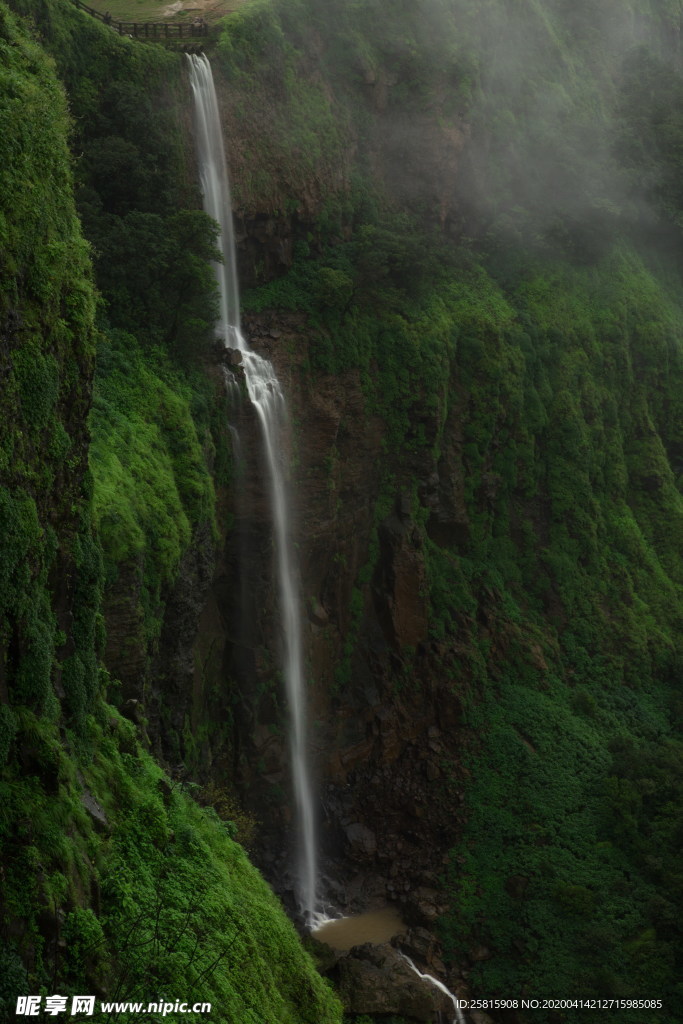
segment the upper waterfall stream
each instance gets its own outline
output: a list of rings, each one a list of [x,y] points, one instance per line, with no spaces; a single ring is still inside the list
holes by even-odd
[[[283,665],[289,709],[289,742],[297,827],[297,896],[301,911],[309,927],[315,922],[317,907],[317,876],[314,811],[307,756],[305,692],[300,610],[290,529],[289,503],[285,467],[283,463],[283,441],[287,420],[287,408],[282,388],[271,363],[251,350],[241,332],[239,297],[229,182],[216,93],[210,64],[205,55],[188,55],[195,112],[198,157],[204,209],[220,226],[219,247],[224,260],[214,266],[220,293],[220,317],[215,331],[226,346],[240,349],[249,397],[257,413],[261,428],[269,482],[283,642]]]

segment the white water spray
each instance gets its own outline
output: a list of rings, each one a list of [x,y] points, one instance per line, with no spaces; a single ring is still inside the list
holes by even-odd
[[[465,1016],[460,1008],[457,997],[440,981],[431,975],[420,972],[411,959],[404,952],[399,955],[408,963],[411,968],[419,977],[438,989],[447,996],[453,1004],[454,1010],[454,1024],[466,1024]]]
[[[226,346],[240,349],[249,397],[256,410],[261,426],[269,478],[284,649],[284,670],[290,717],[290,750],[298,829],[298,897],[301,911],[309,927],[315,923],[317,904],[317,876],[314,813],[306,751],[306,725],[300,611],[295,578],[289,522],[289,508],[282,456],[282,443],[287,421],[286,405],[282,389],[271,363],[252,351],[241,333],[239,299],[229,183],[216,94],[209,60],[203,55],[188,55],[195,109],[198,154],[204,209],[220,226],[219,248],[224,261],[214,265],[220,292],[220,318],[215,330]]]

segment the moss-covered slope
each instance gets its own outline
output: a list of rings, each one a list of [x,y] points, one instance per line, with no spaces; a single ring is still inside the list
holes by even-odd
[[[137,727],[105,701],[119,693],[100,661],[104,650],[102,593],[120,569],[133,563],[138,574],[142,641],[149,644],[158,636],[162,589],[169,588],[195,529],[215,521],[208,461],[211,457],[203,388],[191,384],[184,370],[150,348],[165,330],[175,355],[193,331],[200,340],[208,321],[196,321],[190,331],[197,288],[210,318],[211,288],[207,263],[192,256],[211,253],[211,232],[201,214],[174,208],[164,237],[163,214],[147,214],[147,240],[166,248],[157,285],[185,291],[170,313],[165,297],[155,315],[139,316],[139,339],[96,323],[91,258],[75,212],[71,159],[67,144],[73,130],[54,64],[13,13],[0,6],[0,229],[2,233],[2,278],[0,280],[2,463],[0,464],[0,1016],[14,1020],[17,996],[90,992],[105,999],[212,1003],[212,1019],[237,1022],[339,1021],[339,1005],[319,977],[274,896],[233,840],[234,825],[200,809],[184,788],[169,781],[140,743],[147,738],[141,718]],[[82,114],[86,100],[91,127],[100,115],[109,118],[109,149],[117,148],[113,120],[135,120],[120,94],[114,104],[116,72],[107,79],[107,102],[75,71],[65,74],[68,54],[106,74],[105,53],[122,75],[118,81],[119,94],[130,84],[129,57],[139,70],[138,93],[129,95],[144,106],[145,73],[163,64],[171,84],[179,62],[133,49],[71,8],[37,7],[34,12],[44,38],[59,51],[73,107]],[[89,226],[116,231],[127,210],[101,209],[114,200],[104,187]],[[100,337],[94,448],[90,449],[95,488],[88,470],[88,434],[96,339]],[[109,317],[120,324],[135,300],[120,291],[109,296]],[[118,143],[139,170],[146,156]],[[142,188],[131,189],[131,202],[145,211]],[[94,161],[94,143],[86,145],[85,162]]]

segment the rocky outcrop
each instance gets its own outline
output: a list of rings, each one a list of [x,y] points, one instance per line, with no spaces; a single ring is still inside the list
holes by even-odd
[[[309,346],[316,343],[304,316],[297,314],[246,315],[243,328],[255,350],[273,361],[290,401],[292,460],[296,466],[294,516],[300,538],[301,590],[305,610],[304,640],[312,683],[308,700],[314,775],[319,789],[319,826],[329,896],[338,908],[353,912],[385,901],[399,905],[408,925],[430,928],[442,910],[438,878],[462,816],[447,809],[457,805],[463,774],[453,755],[453,741],[460,725],[460,705],[443,665],[444,651],[429,637],[425,556],[408,485],[416,475],[423,489],[435,488],[435,508],[445,529],[452,529],[459,512],[458,499],[433,484],[440,467],[420,464],[413,456],[396,466],[396,490],[391,511],[376,523],[381,481],[374,468],[382,456],[385,424],[367,405],[359,373],[352,368],[342,375],[309,374]],[[216,723],[226,719],[225,706],[215,705],[211,774],[233,775],[250,812],[262,822],[257,855],[267,874],[287,899],[289,859],[285,841],[292,823],[286,717],[276,656],[279,645],[270,520],[258,425],[247,401],[230,414],[239,428],[239,450],[231,496],[234,525],[218,558],[194,649],[194,692],[225,694],[233,686],[231,735],[216,736]],[[425,428],[434,431],[439,427],[435,416]]]
[[[107,589],[104,600],[104,612],[107,628],[107,640],[105,652],[105,663],[112,676],[120,680],[124,699],[141,699],[144,695],[144,683],[147,672],[147,649],[144,627],[144,613],[141,603],[142,567],[137,560],[119,565],[116,578]]]
[[[152,660],[146,698],[151,730],[157,739],[158,753],[168,761],[179,754],[165,743],[171,729],[176,735],[181,734],[186,720],[196,727],[200,725],[203,707],[194,690],[195,670],[194,646],[202,613],[213,576],[215,563],[214,543],[209,522],[204,522],[195,530],[192,542],[182,557],[176,579],[166,601],[163,626],[157,650]]]
[[[388,944],[377,946],[367,944],[353,949],[351,953],[339,959],[330,975],[348,1013],[357,1014],[396,1014],[418,1021],[433,1021],[437,1012],[452,1013],[452,1004],[446,995],[418,977],[398,951]]]
[[[378,531],[380,547],[380,561],[375,577],[374,595],[378,616],[390,645],[399,651],[407,647],[415,648],[427,640],[428,629],[427,582],[423,555],[421,535],[411,516],[411,500],[406,494],[398,498],[395,512],[381,523]]]

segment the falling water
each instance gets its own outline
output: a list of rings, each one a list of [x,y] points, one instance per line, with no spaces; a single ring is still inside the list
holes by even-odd
[[[406,954],[400,953],[401,957],[408,963],[411,968],[418,976],[432,985],[449,997],[453,1004],[455,1016],[454,1017],[454,1024],[466,1024],[465,1016],[460,1008],[458,1000],[443,983],[431,975],[420,972],[411,959]]]
[[[306,732],[300,614],[290,536],[287,491],[282,459],[282,442],[288,417],[282,389],[271,363],[252,351],[241,333],[239,299],[229,183],[216,94],[209,60],[203,55],[189,55],[191,85],[194,98],[200,175],[205,210],[220,226],[219,248],[224,261],[214,265],[220,293],[220,318],[215,330],[226,346],[240,349],[249,397],[257,413],[261,427],[269,479],[284,646],[284,669],[290,717],[290,750],[298,829],[298,898],[301,911],[309,927],[316,920],[317,878],[314,811],[306,754]]]

